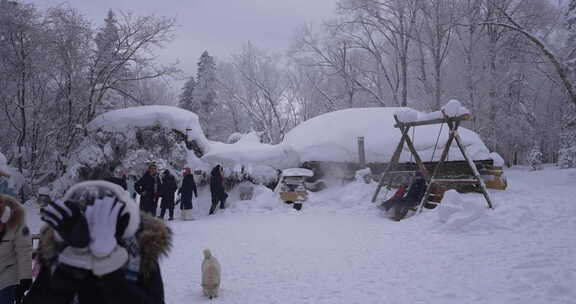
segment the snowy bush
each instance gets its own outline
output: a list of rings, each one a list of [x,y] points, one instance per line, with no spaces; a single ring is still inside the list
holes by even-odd
[[[542,168],[542,160],[543,156],[541,151],[539,145],[535,145],[532,149],[528,157],[528,161],[532,170],[541,170]]]
[[[179,171],[187,165],[188,157],[184,135],[177,130],[168,128],[166,123],[162,124],[152,121],[148,126],[141,124],[133,127],[127,126],[114,130],[109,127],[103,128],[94,128],[84,140],[80,147],[71,153],[72,157],[68,162],[66,173],[53,182],[52,188],[55,195],[61,194],[69,187],[80,180],[95,179],[105,179],[111,177],[115,171],[125,174],[139,176],[144,173],[149,163],[153,162],[157,163],[160,169],[169,169],[173,171]]]

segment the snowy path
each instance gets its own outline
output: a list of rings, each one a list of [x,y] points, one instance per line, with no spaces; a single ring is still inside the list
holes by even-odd
[[[437,212],[433,211],[398,223],[382,218],[377,209],[368,203],[373,185],[351,184],[340,190],[316,195],[300,214],[284,206],[260,209],[238,204],[233,208],[209,218],[203,217],[195,221],[170,223],[175,233],[175,246],[169,258],[162,263],[168,303],[201,303],[210,301],[201,296],[200,279],[201,250],[209,247],[222,263],[223,279],[221,295],[214,303],[460,303],[576,303],[576,203],[573,192],[576,188],[576,171],[550,169],[540,172],[529,172],[516,169],[506,172],[511,186],[507,192],[491,192],[498,207],[475,219],[464,212],[456,215],[446,223],[439,222]],[[481,195],[462,195],[471,204],[482,205]],[[199,209],[205,211],[205,205]]]

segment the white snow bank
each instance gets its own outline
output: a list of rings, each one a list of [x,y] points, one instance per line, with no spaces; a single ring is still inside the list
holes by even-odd
[[[87,127],[90,132],[101,130],[113,132],[128,132],[135,128],[149,127],[159,125],[167,129],[171,129],[176,130],[187,136],[189,140],[194,140],[203,148],[208,147],[208,142],[200,126],[199,120],[198,116],[194,113],[184,109],[172,106],[149,105],[151,106],[141,106],[133,107],[111,111],[100,115],[90,122]]]
[[[458,230],[467,225],[479,219],[486,214],[487,207],[483,206],[480,206],[474,202],[466,200],[464,195],[460,194],[455,190],[450,190],[445,192],[441,204],[437,206],[438,221],[445,224],[446,229]]]
[[[288,132],[283,143],[292,147],[298,154],[302,162],[315,161],[354,162],[358,160],[357,149],[357,138],[363,136],[365,140],[366,162],[388,162],[393,154],[401,136],[399,129],[395,128],[394,114],[415,111],[408,108],[390,107],[376,107],[374,108],[358,108],[348,109],[327,113],[316,117],[304,122]],[[414,128],[414,141],[415,147],[424,161],[430,162],[441,125],[427,125]],[[490,152],[476,133],[464,128],[459,128],[459,132],[471,158],[475,160],[484,160],[490,158]],[[433,160],[439,160],[444,143],[448,140],[449,131],[447,126],[443,126]],[[449,160],[464,160],[455,143],[452,143],[449,155]],[[407,161],[411,160],[409,151],[405,144],[400,161]],[[412,130],[409,135],[412,139]]]

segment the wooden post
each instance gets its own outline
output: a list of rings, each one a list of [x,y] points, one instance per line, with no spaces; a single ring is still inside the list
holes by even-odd
[[[407,145],[407,146],[414,157],[415,160],[424,178],[427,180],[429,175],[427,170],[422,161],[411,140],[407,134],[408,133],[403,133],[403,137]],[[396,121],[397,125],[401,125],[401,123],[398,119],[396,115],[394,117]]]
[[[434,179],[438,172],[440,167],[446,159],[449,153],[450,147],[454,138],[454,131],[458,128],[459,122],[453,122],[450,120],[445,121],[449,127],[449,137],[446,143],[445,143],[443,151],[441,157],[428,181],[427,188],[425,193],[421,200],[421,201],[417,211],[422,212],[426,200],[428,200],[428,197],[431,191],[432,186]]]
[[[376,202],[378,194],[380,192],[386,177],[389,171],[391,171],[393,168],[398,162],[403,149],[405,139],[404,135],[408,133],[409,127],[399,127],[402,134],[401,138],[392,157],[385,170],[382,174],[380,179],[379,184],[372,198],[372,203]]]
[[[455,140],[463,155],[465,159],[468,163],[478,183],[487,202],[489,208],[493,209],[493,206],[490,198],[487,192],[485,184],[480,175],[474,163],[470,157],[468,156],[467,151],[461,140],[459,135],[455,129],[454,134],[454,136]]]
[[[362,169],[366,167],[366,163],[365,144],[364,137],[358,137],[358,150],[359,164],[359,168]]]

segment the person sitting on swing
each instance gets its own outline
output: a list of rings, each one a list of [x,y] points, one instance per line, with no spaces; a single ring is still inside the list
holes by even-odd
[[[404,195],[406,187],[405,186],[401,187],[397,191],[392,198],[382,203],[382,207],[387,211],[394,208],[394,213],[393,220],[399,221],[405,217],[409,210],[419,204],[426,190],[426,184],[425,180],[419,171],[416,176],[412,181],[406,195]]]

